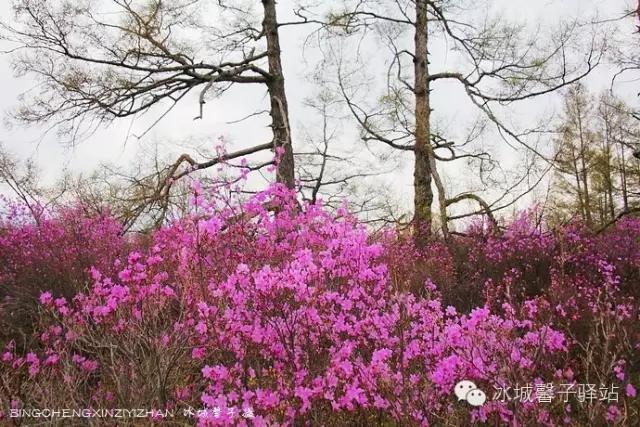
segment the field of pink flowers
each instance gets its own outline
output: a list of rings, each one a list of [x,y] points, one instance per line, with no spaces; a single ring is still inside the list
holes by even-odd
[[[554,230],[543,230],[524,214],[501,231],[478,223],[449,242],[435,241],[425,248],[415,248],[407,236],[390,230],[372,235],[345,208],[333,213],[318,205],[299,206],[293,193],[276,185],[242,202],[196,190],[193,213],[145,237],[123,235],[117,222],[108,216],[88,216],[80,206],[61,208],[34,219],[20,204],[5,205],[0,224],[0,406],[4,422],[17,425],[44,421],[10,416],[18,409],[69,408],[152,408],[158,411],[143,419],[117,421],[121,424],[162,423],[213,425],[484,425],[541,426],[634,425],[640,418],[636,389],[640,381],[640,219],[625,218],[600,233],[591,233],[577,224]],[[487,394],[486,404],[476,407],[456,398],[452,388],[461,380],[472,381]]]

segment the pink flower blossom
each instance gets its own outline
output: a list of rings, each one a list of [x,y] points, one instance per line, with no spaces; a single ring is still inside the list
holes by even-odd
[[[192,349],[192,358],[195,359],[203,359],[206,353],[206,351],[205,347],[197,347]]]
[[[634,386],[632,384],[628,383],[625,388],[626,395],[633,398],[636,397],[636,390]]]
[[[39,300],[42,305],[48,305],[52,303],[53,301],[52,295],[51,292],[47,292],[49,291],[45,292],[44,292],[40,295]]]

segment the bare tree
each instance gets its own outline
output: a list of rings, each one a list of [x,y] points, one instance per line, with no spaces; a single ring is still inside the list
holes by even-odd
[[[634,175],[640,173],[640,166],[637,160],[638,154],[638,141],[640,141],[640,125],[634,117],[633,109],[627,104],[610,93],[605,93],[600,97],[599,117],[605,130],[608,143],[613,146],[615,162],[612,168],[612,173],[617,173],[618,179],[614,179],[614,191],[619,192],[622,199],[622,212],[631,210],[632,198],[639,193],[633,190],[640,184],[639,177],[634,180]]]
[[[319,10],[302,4],[297,13],[303,23],[319,23],[328,37],[358,38],[358,45],[370,34],[377,36],[389,48],[390,58],[386,63],[386,93],[373,109],[358,102],[348,79],[355,73],[348,74],[339,65],[338,85],[350,110],[362,129],[364,141],[375,141],[392,148],[414,154],[414,235],[417,243],[422,244],[428,240],[432,231],[433,185],[437,188],[440,220],[443,234],[448,235],[447,207],[462,199],[446,195],[438,163],[472,157],[486,161],[488,154],[482,149],[469,154],[456,149],[462,144],[435,130],[432,114],[434,109],[431,94],[440,82],[451,81],[459,84],[469,101],[493,126],[497,135],[510,145],[519,145],[549,163],[549,157],[527,138],[539,134],[540,129],[519,130],[500,117],[501,109],[518,102],[549,94],[578,81],[589,73],[600,61],[605,46],[592,34],[586,50],[575,55],[572,51],[576,44],[576,36],[585,37],[585,28],[578,28],[577,22],[565,23],[546,38],[541,31],[527,34],[527,29],[499,17],[491,18],[485,13],[472,13],[490,6],[486,2],[430,0],[383,1],[356,0],[344,2],[337,10]],[[444,41],[448,44],[448,52],[457,59],[447,62],[460,64],[453,69],[435,70],[430,66],[431,48]],[[353,59],[362,60],[357,47],[348,51]],[[463,200],[475,199],[481,197],[476,194]],[[451,155],[438,155],[443,150]],[[483,201],[482,206],[492,205]]]
[[[625,11],[614,11],[613,16],[606,21],[618,23],[620,30],[621,37],[617,42],[610,56],[612,62],[617,65],[618,69],[612,80],[611,88],[613,92],[615,86],[623,76],[630,75],[633,77],[632,83],[637,81],[637,74],[640,70],[640,51],[638,48],[638,42],[640,26],[640,1],[636,5],[630,5]],[[636,143],[632,148],[632,154],[635,158],[640,159],[640,146]],[[637,108],[630,113],[635,119],[640,121],[640,115]],[[633,27],[637,31],[631,31]]]
[[[32,217],[36,223],[40,222],[41,217],[51,205],[56,203],[59,199],[63,197],[67,191],[67,183],[65,179],[55,188],[47,188],[40,183],[40,178],[38,169],[35,163],[30,159],[21,162],[16,156],[6,150],[4,146],[0,142],[0,192],[5,187],[9,192],[19,199],[22,204],[28,209]]]
[[[303,199],[313,203],[322,200],[322,204],[336,210],[348,200],[350,211],[366,223],[385,223],[388,218],[388,199],[383,197],[379,191],[369,191],[385,174],[374,158],[351,144],[344,144],[344,120],[349,117],[343,110],[341,97],[333,92],[324,80],[325,67],[317,67],[310,77],[319,88],[305,100],[305,105],[318,120],[307,120],[302,128],[303,137],[299,146],[304,142],[304,147],[295,152],[297,169],[295,174],[298,178]]]
[[[277,181],[294,187],[294,164],[288,105],[283,74],[275,0],[225,2],[206,2],[202,0],[107,0],[101,1],[13,0],[15,19],[2,24],[2,38],[9,44],[15,70],[20,75],[29,75],[38,79],[35,88],[24,94],[22,104],[15,114],[15,118],[24,123],[51,123],[72,142],[91,132],[98,126],[120,118],[156,112],[158,106],[165,109],[154,119],[152,127],[191,92],[198,90],[199,113],[195,119],[203,118],[205,101],[212,96],[220,96],[234,84],[264,85],[269,95],[273,141],[243,149],[243,155],[274,148],[281,153],[277,169]],[[187,163],[192,169],[203,169],[216,164],[218,159],[197,163],[184,154],[175,164],[174,173],[164,177],[170,179],[181,175],[179,167]],[[259,3],[262,11],[254,10]]]

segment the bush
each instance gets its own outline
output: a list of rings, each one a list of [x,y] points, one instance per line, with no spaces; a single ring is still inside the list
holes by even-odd
[[[333,214],[316,205],[298,206],[294,194],[277,185],[243,202],[218,203],[219,193],[206,198],[197,190],[193,214],[155,232],[149,245],[119,256],[123,243],[117,233],[101,232],[101,247],[77,246],[78,256],[55,267],[78,274],[73,296],[46,281],[21,279],[40,290],[36,334],[39,342],[24,350],[9,342],[2,357],[0,405],[5,408],[97,407],[102,408],[210,409],[198,418],[201,425],[233,424],[410,425],[467,425],[471,423],[533,425],[624,423],[639,415],[634,386],[638,381],[638,306],[632,283],[638,272],[638,222],[632,219],[601,235],[589,235],[573,227],[548,234],[534,229],[523,216],[501,235],[476,231],[447,245],[438,242],[421,251],[391,231],[376,240],[345,209]],[[581,404],[577,401],[521,402],[500,398],[498,391],[527,384],[542,389],[546,383],[587,383],[615,385],[620,393],[617,404],[605,400]],[[487,393],[487,403],[477,409],[453,397],[453,386],[462,379],[472,380]],[[17,266],[21,257],[37,259],[48,250],[46,244],[13,254]],[[77,218],[74,223],[84,227],[78,236],[96,236],[95,220]],[[33,224],[6,224],[5,236],[23,235]],[[65,224],[71,218],[62,214],[52,223]],[[250,410],[255,416],[250,422],[240,415]],[[78,261],[91,258],[91,268]],[[112,224],[107,217],[97,224]]]
[[[125,251],[124,241],[120,236],[121,228],[115,220],[107,215],[99,216],[87,216],[79,205],[41,214],[36,221],[30,211],[17,203],[8,204],[7,214],[0,218],[0,344],[15,339],[22,349],[28,347],[38,311],[37,298],[43,290],[48,290],[60,297],[71,298],[90,284],[89,268],[93,266],[109,274],[114,272],[113,261]]]

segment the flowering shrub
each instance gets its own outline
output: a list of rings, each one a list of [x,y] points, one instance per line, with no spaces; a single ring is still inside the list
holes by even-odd
[[[637,293],[639,221],[629,220],[598,236],[589,235],[574,227],[553,234],[534,229],[524,215],[502,233],[486,233],[478,229],[448,245],[437,242],[421,250],[390,231],[375,240],[344,208],[333,214],[318,205],[299,206],[294,194],[277,184],[247,200],[232,202],[220,192],[207,195],[194,185],[194,213],[155,232],[147,246],[124,243],[110,218],[86,218],[73,209],[38,225],[14,221],[5,221],[0,235],[5,249],[25,238],[29,245],[15,253],[0,252],[14,267],[4,269],[0,286],[21,281],[38,287],[35,343],[20,349],[13,339],[5,339],[0,369],[0,409],[41,408],[208,408],[197,416],[199,425],[288,425],[295,424],[452,425],[485,424],[536,425],[624,423],[638,416],[637,386],[639,338]],[[499,397],[497,390],[529,384],[538,388],[548,383],[579,383],[612,384],[619,388],[619,402],[510,401]],[[72,295],[53,285],[66,280],[41,281],[36,261],[48,255],[52,244],[68,255],[50,264],[75,280]],[[453,397],[454,384],[467,378],[487,393],[487,403],[477,408]],[[77,237],[97,244],[63,248],[69,244],[65,232],[44,231],[78,225]],[[135,246],[128,255],[120,255],[124,246]]]
[[[93,266],[107,273],[115,272],[112,263],[125,249],[124,242],[120,236],[121,228],[115,220],[107,215],[99,216],[87,216],[79,205],[52,212],[42,211],[35,220],[31,211],[17,203],[6,203],[7,208],[0,218],[0,342],[14,338],[22,348],[28,340],[36,317],[38,297],[43,290],[48,290],[58,297],[70,298],[90,284],[89,268]]]

